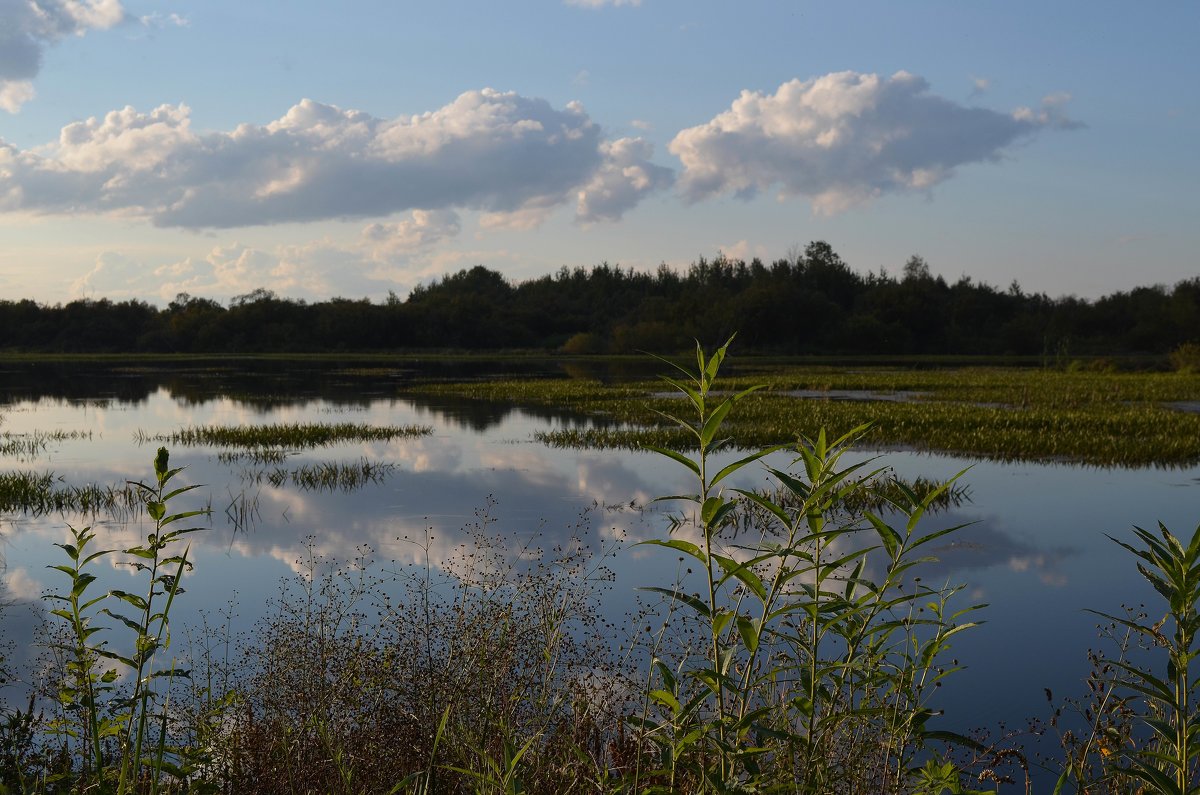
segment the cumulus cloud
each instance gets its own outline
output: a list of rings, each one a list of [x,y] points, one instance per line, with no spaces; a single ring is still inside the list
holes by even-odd
[[[364,228],[362,234],[363,240],[374,249],[378,256],[411,251],[432,245],[445,239],[456,236],[461,228],[458,214],[451,210],[429,211],[415,209],[408,218],[394,223],[373,223]]]
[[[591,179],[578,193],[577,216],[581,221],[616,220],[633,207],[647,194],[669,187],[674,182],[674,171],[648,162],[652,154],[652,145],[640,138],[622,138],[615,141],[602,144],[603,164],[593,175]]]
[[[437,111],[387,120],[305,99],[277,120],[262,126],[243,124],[230,132],[196,133],[186,105],[164,105],[146,114],[129,107],[67,126],[54,145],[23,151],[0,143],[0,210],[46,213],[117,213],[148,218],[159,227],[218,228],[340,218],[378,217],[411,210],[474,209],[496,218],[536,223],[610,170],[642,169],[656,185],[664,184],[662,169],[643,161],[651,151],[638,138],[606,143],[600,129],[577,102],[558,109],[539,99],[485,89],[467,92]],[[602,215],[608,219],[619,215],[612,205]]]
[[[835,213],[889,193],[926,192],[953,175],[959,165],[1000,159],[1005,148],[1046,128],[1078,126],[1062,113],[1066,95],[1049,96],[1038,109],[1021,108],[1009,113],[964,106],[932,94],[924,78],[901,71],[889,78],[846,71],[782,84],[774,94],[746,91],[727,110],[706,123],[679,132],[668,147],[685,165],[679,183],[684,196],[692,201],[729,193],[745,198],[776,187],[781,198],[807,196],[818,213]]]
[[[478,262],[518,262],[518,257],[504,250],[464,251],[437,248],[436,244],[459,233],[460,220],[453,211],[415,211],[400,220],[370,224],[346,240],[318,239],[296,244],[261,246],[229,241],[211,247],[206,253],[164,263],[149,263],[110,250],[99,255],[90,269],[71,284],[72,296],[118,300],[134,298],[164,304],[182,292],[223,301],[264,286],[286,297],[310,300],[326,300],[331,296],[382,299],[392,292],[405,294],[418,284]]]
[[[69,36],[84,34],[90,30],[110,28],[125,20],[126,14],[119,0],[0,0],[0,108],[16,114],[22,105],[34,97],[32,80],[39,73],[45,48]]]

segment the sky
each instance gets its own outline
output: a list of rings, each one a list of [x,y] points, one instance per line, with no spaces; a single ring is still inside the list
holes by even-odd
[[[678,0],[446,0],[436,3],[287,0],[0,0],[0,300],[143,299],[161,307],[181,293],[224,301],[262,287],[299,300],[400,296],[445,274],[482,264],[516,281],[601,262],[639,269],[684,268],[701,256],[775,260],[824,239],[857,271],[898,273],[910,255],[921,255],[935,275],[1084,298],[1200,276],[1200,51],[1200,4],[1189,2],[794,2]]]

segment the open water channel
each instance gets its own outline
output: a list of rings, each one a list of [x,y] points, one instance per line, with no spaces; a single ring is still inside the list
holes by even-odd
[[[4,471],[50,472],[64,484],[117,485],[150,478],[158,442],[145,439],[191,425],[352,422],[374,425],[427,424],[433,433],[419,438],[347,443],[294,452],[275,465],[225,457],[228,448],[170,446],[172,466],[186,466],[185,482],[204,484],[174,508],[212,506],[207,529],[191,537],[195,569],[172,619],[194,623],[233,603],[239,627],[250,630],[280,593],[280,581],[302,570],[310,551],[344,560],[366,549],[381,566],[423,561],[425,552],[411,540],[432,537],[430,555],[434,566],[453,555],[481,510],[489,511],[495,532],[549,546],[584,527],[594,548],[612,551],[616,579],[604,596],[604,609],[617,620],[633,607],[638,586],[670,584],[679,564],[668,550],[633,546],[640,539],[665,537],[668,521],[652,498],[686,491],[690,484],[682,468],[647,452],[553,450],[532,440],[535,431],[588,424],[589,419],[515,406],[400,396],[412,380],[563,373],[556,364],[527,362],[460,365],[433,362],[396,364],[251,362],[145,366],[3,364],[0,368],[0,431],[10,439],[54,430],[81,434],[0,459]],[[1160,520],[1181,536],[1200,523],[1200,468],[1107,469],[1060,464],[1001,463],[902,451],[885,453],[881,461],[905,478],[946,478],[965,468],[970,501],[926,519],[931,527],[971,522],[934,550],[939,559],[925,577],[965,586],[957,604],[987,603],[982,626],[957,636],[953,653],[967,669],[949,678],[940,695],[947,729],[1020,727],[1053,711],[1046,697],[1085,696],[1086,650],[1097,646],[1096,619],[1085,608],[1119,613],[1122,605],[1158,605],[1127,554],[1104,535],[1131,540],[1131,526],[1153,527]],[[20,657],[34,654],[43,590],[63,585],[47,564],[64,562],[53,544],[67,541],[67,524],[96,526],[101,546],[120,546],[145,533],[145,526],[112,517],[65,514],[33,516],[13,510],[0,517],[4,635]],[[274,486],[264,473],[332,462],[382,465],[378,476],[353,488],[305,488],[287,480]],[[105,587],[128,587],[133,573],[115,567],[105,573]],[[768,485],[759,469],[740,485]]]

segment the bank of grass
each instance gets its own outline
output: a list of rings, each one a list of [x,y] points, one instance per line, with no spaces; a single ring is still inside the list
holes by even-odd
[[[749,368],[727,379],[723,388],[733,391],[760,382],[767,388],[746,400],[724,428],[739,449],[793,441],[798,434],[812,436],[821,428],[848,429],[870,421],[874,426],[863,442],[876,447],[897,447],[1003,460],[1058,461],[1104,466],[1188,466],[1200,462],[1200,413],[1181,410],[1172,404],[1200,401],[1200,373],[1099,372],[1004,368],[846,370],[838,367],[791,367],[759,371]],[[677,412],[680,401],[664,394],[661,381],[612,384],[586,380],[529,379],[492,382],[420,385],[420,392],[564,408],[604,422],[537,433],[536,439],[552,446],[635,449],[647,444],[680,448],[687,439],[661,415]],[[839,399],[852,392],[866,399]]]

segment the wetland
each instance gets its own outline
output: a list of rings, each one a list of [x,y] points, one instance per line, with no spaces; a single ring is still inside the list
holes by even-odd
[[[688,434],[670,423],[686,406],[655,374],[671,371],[663,361],[643,360],[347,358],[331,360],[8,361],[0,364],[4,615],[10,669],[36,661],[47,609],[42,592],[60,586],[49,569],[72,528],[91,527],[105,547],[126,548],[146,534],[135,487],[161,444],[167,446],[194,507],[210,511],[190,539],[188,590],[171,616],[179,638],[186,630],[212,652],[215,637],[265,637],[333,571],[375,578],[393,610],[415,594],[445,593],[454,582],[520,582],[529,590],[587,583],[595,622],[572,629],[577,641],[624,648],[656,609],[637,588],[669,586],[690,576],[679,555],[637,544],[668,537],[669,508],[655,498],[689,492],[689,472],[645,446],[685,450]],[[757,449],[871,424],[844,459],[923,496],[937,483],[959,476],[923,519],[932,528],[966,526],[928,545],[923,581],[958,589],[963,605],[985,604],[979,627],[955,636],[952,653],[960,668],[934,694],[940,727],[964,733],[985,729],[995,738],[1051,716],[1057,699],[1086,697],[1089,650],[1098,645],[1095,609],[1110,613],[1152,602],[1154,594],[1123,551],[1104,536],[1128,539],[1131,527],[1163,524],[1186,537],[1200,520],[1200,414],[1185,409],[1200,399],[1200,375],[1150,372],[1097,373],[1014,367],[809,366],[731,358],[714,400],[759,383],[767,388],[741,400],[721,428],[731,443],[712,457],[722,467]],[[765,466],[788,469],[795,456],[781,450],[740,469],[727,485],[770,496],[780,488]],[[1044,737],[1021,737],[1041,782],[1036,753],[1048,754]],[[118,566],[105,574],[113,588],[134,575]],[[21,704],[28,691],[9,683],[5,701]],[[857,506],[858,512],[887,509],[887,499]]]

